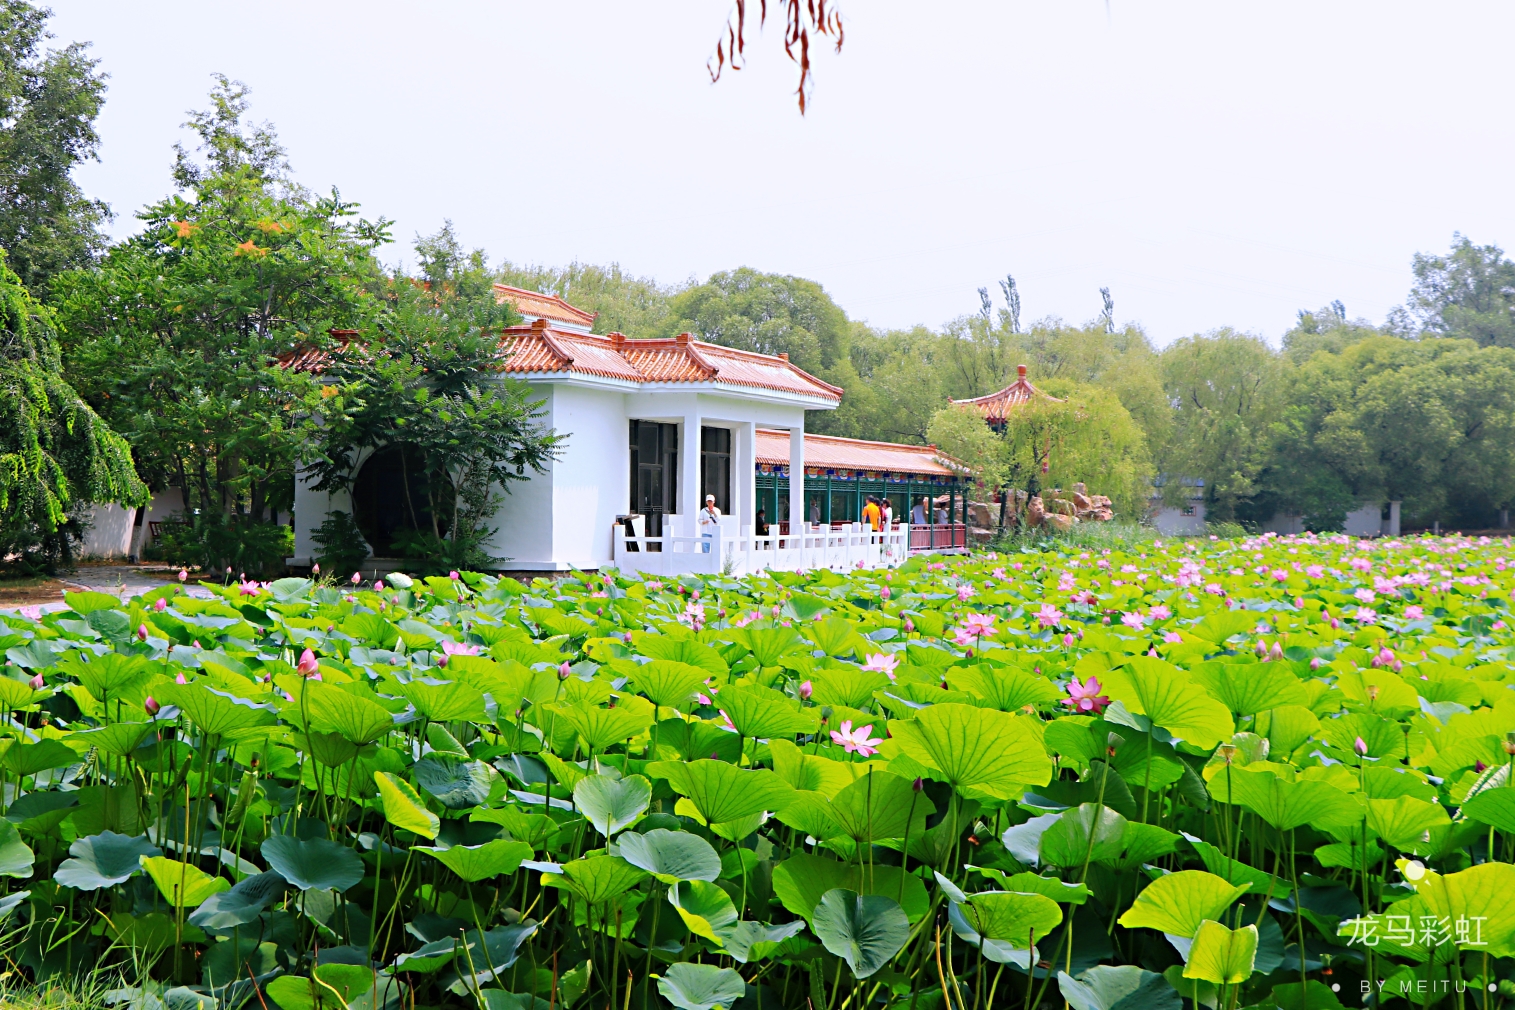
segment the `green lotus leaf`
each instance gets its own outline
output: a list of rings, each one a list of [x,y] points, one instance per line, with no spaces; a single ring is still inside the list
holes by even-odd
[[[1417,895],[1426,905],[1429,914],[1453,924],[1464,921],[1470,924],[1466,940],[1453,935],[1459,949],[1487,954],[1493,957],[1515,956],[1515,865],[1499,862],[1482,863],[1457,872],[1444,875],[1426,868],[1413,878],[1405,859],[1396,864],[1414,887]],[[1398,913],[1397,903],[1390,913]]]
[[[4,816],[24,832],[43,834],[51,831],[80,806],[77,791],[69,792],[36,792],[28,793],[12,803]]]
[[[1417,851],[1417,845],[1421,854],[1429,854],[1432,848],[1422,840],[1427,833],[1450,823],[1450,819],[1442,805],[1406,795],[1391,799],[1368,799],[1366,813],[1367,827],[1394,848],[1408,852]]]
[[[888,772],[871,770],[837,793],[830,803],[830,815],[846,834],[862,845],[883,839],[902,838],[908,835],[919,837],[925,831],[925,819],[935,813],[935,805],[921,792],[917,792],[910,781]]]
[[[1030,949],[1063,921],[1062,911],[1057,902],[1041,894],[989,891],[970,894],[960,908],[964,918],[981,937],[1006,943],[1017,949]]]
[[[293,886],[302,890],[314,889],[346,891],[362,880],[364,873],[362,862],[351,847],[321,838],[301,839],[287,835],[273,835],[263,841],[259,850],[268,864]]]
[[[1133,965],[1110,966],[1102,965],[1085,970],[1076,980],[1064,972],[1058,971],[1059,988],[1064,998],[1074,1010],[1114,1010],[1118,1006],[1123,1010],[1182,1010],[1182,999],[1162,976]]]
[[[601,752],[616,744],[624,743],[648,730],[655,720],[653,707],[644,704],[640,709],[626,704],[615,708],[557,706],[558,719],[575,730],[591,751]]]
[[[1225,985],[1236,984],[1247,981],[1253,973],[1259,940],[1257,925],[1248,925],[1234,930],[1208,918],[1202,922],[1194,939],[1183,973],[1183,977]]]
[[[629,863],[651,874],[663,883],[674,884],[682,880],[715,881],[722,871],[720,858],[708,842],[693,833],[658,828],[639,834],[635,833],[623,834],[619,840],[619,855]]]
[[[562,873],[543,873],[542,880],[543,886],[551,886],[566,890],[591,905],[598,905],[617,898],[646,878],[649,874],[620,857],[607,855],[592,855],[562,865]]]
[[[1233,735],[1235,728],[1231,713],[1225,705],[1211,697],[1204,689],[1191,681],[1185,672],[1162,660],[1142,656],[1130,658],[1123,667],[1109,671],[1102,681],[1105,692],[1112,698],[1122,702],[1130,713],[1145,716],[1174,737],[1203,749],[1212,748]]]
[[[784,627],[756,628],[732,629],[726,633],[732,641],[748,649],[761,667],[776,667],[783,657],[801,648],[804,642],[794,628]]]
[[[78,733],[78,738],[114,757],[121,758],[130,757],[140,745],[142,741],[154,728],[154,724],[146,722],[119,722]]]
[[[32,877],[35,858],[33,850],[22,840],[17,826],[8,820],[0,820],[0,875],[21,878]]]
[[[892,897],[901,904],[911,922],[919,921],[928,912],[929,902],[925,886],[917,876],[905,873],[900,867],[876,864],[870,867],[846,863],[813,853],[801,852],[791,856],[774,868],[772,882],[773,893],[789,911],[809,921],[822,896],[832,889],[842,888],[860,893]]]
[[[1092,893],[1085,884],[1071,884],[1057,878],[1042,876],[1029,870],[1011,875],[994,868],[969,866],[975,871],[1000,885],[1001,890],[1044,895],[1058,903],[1080,905],[1086,902]]]
[[[1223,705],[1235,716],[1248,716],[1290,705],[1305,705],[1308,701],[1304,687],[1288,665],[1281,663],[1260,663],[1242,664],[1204,663],[1191,672],[1192,680]]]
[[[418,785],[428,793],[440,800],[445,807],[453,810],[470,808],[485,802],[490,796],[495,781],[499,776],[482,761],[459,761],[444,755],[434,753],[414,763],[412,772]]]
[[[311,728],[326,732],[336,733],[355,745],[362,746],[375,742],[389,733],[394,727],[394,719],[390,712],[377,702],[334,685],[306,682],[303,703],[300,695],[296,695],[296,701],[287,708],[298,712],[302,708],[308,715]]]
[[[147,662],[142,656],[128,656],[117,653],[108,653],[84,662],[82,657],[71,657],[58,662],[58,668],[76,678],[94,700],[103,701],[109,698],[139,702],[150,674]]]
[[[602,775],[593,775],[580,780],[573,788],[574,803],[600,834],[608,838],[637,822],[650,806],[652,791],[649,780],[637,774],[617,779]]]
[[[162,856],[144,856],[139,857],[142,867],[154,881],[164,899],[175,908],[195,908],[212,895],[230,889],[231,883],[224,878],[207,874],[197,866]]]
[[[748,963],[765,959],[777,953],[784,942],[800,933],[805,927],[805,920],[796,920],[779,925],[772,925],[748,920],[739,922],[727,932],[722,949],[739,963]]]
[[[1354,796],[1323,781],[1288,781],[1267,768],[1239,767],[1216,775],[1210,780],[1209,791],[1218,801],[1240,804],[1277,829],[1288,830],[1309,824],[1319,827],[1346,827],[1361,821],[1365,810]]]
[[[1128,821],[1114,810],[1092,803],[1085,803],[1064,813],[1042,833],[1039,848],[1040,862],[1062,868],[1082,867],[1086,861],[1107,862],[1117,860],[1124,850]]]
[[[1233,885],[1217,875],[1205,871],[1182,870],[1159,877],[1146,886],[1117,921],[1128,928],[1152,928],[1181,937],[1193,937],[1205,919],[1219,920],[1222,913],[1250,888],[1248,884]]]
[[[438,971],[456,958],[476,949],[476,944],[472,942],[464,943],[460,937],[447,937],[423,945],[415,951],[399,955],[396,959],[392,971],[428,973]]]
[[[817,712],[799,708],[799,703],[775,690],[763,687],[738,685],[724,688],[716,699],[716,704],[742,737],[763,739],[792,737],[797,734],[815,732],[819,725]]]
[[[12,775],[24,777],[55,768],[66,767],[80,762],[80,755],[73,749],[57,739],[44,739],[38,742],[27,744],[14,744],[5,750],[0,760],[0,766]]]
[[[947,676],[949,685],[956,690],[964,691],[987,702],[989,706],[1003,712],[1018,712],[1028,705],[1039,707],[1055,701],[1065,695],[1052,680],[1017,667],[985,663],[975,667],[954,667],[949,669]]]
[[[414,850],[428,853],[445,865],[465,881],[472,883],[515,872],[523,861],[532,857],[532,846],[520,841],[496,839],[477,845],[471,846],[459,845],[446,848],[416,846]]]
[[[1515,787],[1503,786],[1481,790],[1467,800],[1461,808],[1462,815],[1506,833],[1515,833]]]
[[[386,819],[391,825],[434,840],[440,829],[440,819],[426,808],[423,800],[407,782],[383,771],[375,771],[374,776],[378,788]]]
[[[254,922],[274,898],[284,891],[286,884],[284,876],[275,870],[250,876],[237,883],[229,890],[211,894],[188,918],[194,926],[212,929],[229,929]]]
[[[859,708],[871,701],[875,692],[888,687],[892,682],[887,675],[848,665],[839,667],[816,669],[811,677],[814,704]],[[724,706],[724,692],[721,700]]]
[[[373,613],[351,614],[339,626],[342,632],[374,648],[389,650],[393,648],[400,638],[399,630],[381,615]]]
[[[746,984],[735,970],[712,965],[682,962],[671,965],[657,980],[658,992],[679,1010],[713,1010],[718,1007],[727,1010],[746,993]]]
[[[738,921],[738,912],[729,896],[719,885],[701,880],[685,880],[669,888],[667,898],[691,932],[720,944]]]
[[[861,895],[841,887],[824,893],[811,918],[812,929],[827,950],[846,961],[854,976],[861,979],[872,975],[887,964],[902,950],[910,935],[910,927],[906,914],[894,899],[878,895]]]
[[[474,688],[457,682],[430,683],[418,679],[399,686],[400,693],[411,703],[422,718],[432,722],[486,721],[485,705],[482,693]]]
[[[858,765],[835,760],[809,753],[788,740],[774,739],[768,743],[775,773],[797,790],[819,792],[827,798],[835,797],[841,790],[859,777],[860,769]]]
[[[705,681],[712,675],[711,671],[682,662],[667,660],[654,660],[645,664],[638,664],[628,661],[618,661],[615,668],[628,675],[634,687],[659,707],[668,707],[687,712],[695,706],[694,694],[705,690]]]
[[[361,1006],[365,1010],[378,1010],[401,999],[405,990],[401,982],[364,965],[329,963],[316,966],[313,972],[316,982],[308,977],[285,975],[270,981],[267,985],[268,994],[286,1010],[344,1010]]]
[[[740,769],[724,761],[701,759],[688,762],[653,761],[646,769],[649,775],[666,780],[673,789],[687,800],[695,813],[707,824],[730,822],[781,809],[794,793],[794,789],[771,771],[764,769]]]
[[[885,753],[902,755],[929,772],[931,777],[948,783],[966,796],[1010,799],[1029,785],[1046,785],[1051,779],[1051,762],[1040,740],[1039,725],[1029,718],[961,704],[945,703],[922,709],[911,720],[892,720],[889,724],[891,739],[884,744]]]
[[[271,725],[277,722],[277,714],[263,706],[229,696],[204,684],[162,684],[155,688],[155,698],[160,704],[176,706],[195,727],[207,735],[221,736],[233,731]]]
[[[483,933],[480,945],[478,932],[470,932],[470,948],[462,958],[454,960],[450,970],[442,979],[444,986],[457,995],[471,994],[476,1000],[481,991],[478,986],[498,980],[502,973],[513,966],[521,955],[521,946],[538,930],[538,924],[530,920],[496,928]],[[564,974],[559,982],[565,1005],[572,1003],[571,992],[573,984],[571,971]]]
[[[60,884],[82,890],[95,890],[120,884],[142,871],[141,856],[161,856],[161,851],[143,836],[129,836],[110,831],[105,831],[99,834],[77,839],[69,847],[70,858],[63,861],[55,872],[54,879]]]

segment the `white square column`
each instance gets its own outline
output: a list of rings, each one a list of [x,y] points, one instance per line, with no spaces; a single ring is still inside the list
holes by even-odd
[[[790,530],[792,534],[801,532],[804,528],[805,518],[804,485],[805,472],[804,429],[802,420],[800,426],[789,429],[789,480]]]
[[[678,512],[689,526],[685,535],[694,535],[696,514],[702,506],[702,497],[700,493],[701,435],[702,417],[697,409],[684,415],[680,437],[678,470],[677,505]]]
[[[739,527],[755,523],[756,502],[755,481],[755,422],[741,422],[733,427],[732,491],[731,512],[736,517]]]

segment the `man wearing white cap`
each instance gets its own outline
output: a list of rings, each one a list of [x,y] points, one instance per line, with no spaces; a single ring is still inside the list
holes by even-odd
[[[711,494],[706,494],[704,506],[699,512],[697,521],[700,528],[701,536],[705,539],[713,539],[714,529],[718,524],[722,514],[716,505],[715,496]],[[710,553],[710,544],[702,544],[702,553]]]

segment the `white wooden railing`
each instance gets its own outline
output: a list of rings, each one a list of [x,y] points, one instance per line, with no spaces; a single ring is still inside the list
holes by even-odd
[[[699,528],[704,532],[689,536],[680,516],[666,516],[664,536],[633,536],[620,524],[613,529],[613,563],[622,570],[661,576],[688,574],[744,574],[768,569],[799,570],[895,567],[906,561],[911,536],[908,524],[895,524],[894,528],[875,532],[862,523],[807,525],[803,532],[754,535],[752,525],[739,526],[728,516],[719,524]]]

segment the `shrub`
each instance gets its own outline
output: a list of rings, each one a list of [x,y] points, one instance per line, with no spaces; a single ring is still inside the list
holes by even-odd
[[[316,560],[327,575],[338,578],[360,569],[370,555],[369,546],[350,513],[342,511],[326,512],[326,518],[312,535],[312,539],[323,547]]]

